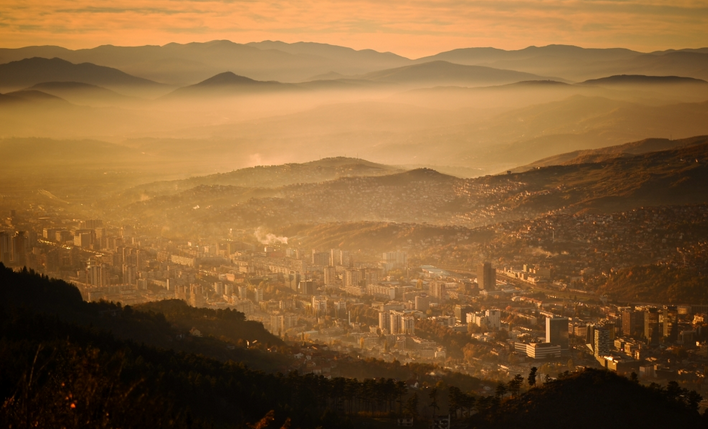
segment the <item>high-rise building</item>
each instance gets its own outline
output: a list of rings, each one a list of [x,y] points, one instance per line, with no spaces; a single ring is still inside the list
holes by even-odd
[[[611,351],[612,343],[611,338],[610,331],[607,327],[603,326],[595,326],[593,330],[593,349],[595,357],[601,357],[609,355]]]
[[[487,324],[489,328],[497,330],[501,328],[501,311],[497,309],[489,309],[485,311],[485,316],[487,320]],[[567,330],[566,332],[566,339],[567,337]]]
[[[100,228],[104,225],[102,220],[92,219],[94,220],[89,220],[81,221],[79,224],[79,228],[82,229],[93,229]]]
[[[314,316],[323,316],[327,314],[327,296],[312,296],[312,308]]]
[[[205,303],[204,293],[203,289],[200,285],[196,285],[192,284],[194,285],[190,285],[190,296],[187,302],[193,307],[198,307],[196,308],[204,307]]]
[[[468,306],[456,305],[454,309],[455,318],[461,323],[466,323],[467,317],[467,313],[473,312],[472,308]]]
[[[663,331],[661,324],[660,312],[655,308],[650,308],[645,312],[644,317],[644,335],[648,343],[654,345],[658,344],[661,338]]]
[[[478,286],[480,290],[496,290],[496,270],[492,268],[491,263],[489,262],[485,262],[478,265],[477,270],[477,280]]]
[[[86,229],[79,229],[74,232],[74,246],[84,248],[89,248],[93,244],[94,240],[94,231]]]
[[[430,302],[430,298],[426,295],[419,295],[415,297],[415,310],[424,312],[428,310],[429,308]]]
[[[394,269],[401,269],[406,268],[407,264],[407,256],[406,252],[395,251],[397,252],[384,252],[382,255],[381,266],[387,271]]]
[[[137,270],[135,266],[130,264],[122,264],[122,275],[123,283],[131,285],[135,284],[137,275]]]
[[[546,342],[555,345],[561,345],[561,350],[565,351],[569,349],[569,344],[568,319],[561,317],[548,317],[546,320]]]
[[[626,336],[639,336],[643,333],[644,329],[644,312],[638,311],[631,309],[625,309],[622,313],[622,334]]]
[[[662,321],[663,335],[669,342],[675,342],[678,338],[679,331],[678,322],[678,311],[676,306],[668,306],[662,310],[661,315],[663,319]]]
[[[411,336],[415,335],[415,320],[414,316],[410,315],[404,315],[402,318],[402,323],[403,333],[407,335],[411,335]]]
[[[315,286],[313,281],[311,280],[301,280],[298,285],[298,293],[302,295],[314,295],[315,293]]]
[[[17,231],[15,235],[12,239],[13,255],[13,264],[20,267],[28,265],[27,255],[27,251],[29,244],[29,239],[27,231]]]
[[[287,281],[289,288],[295,292],[299,291],[298,290],[298,286],[300,282],[301,278],[300,273],[299,273],[295,271],[290,271],[288,275]]]
[[[330,253],[326,252],[316,252],[314,249],[312,252],[312,260],[311,260],[313,265],[318,266],[324,267],[329,266],[330,258]]]
[[[87,280],[86,283],[98,287],[104,287],[109,285],[108,277],[108,271],[106,266],[102,264],[95,260],[89,259],[86,272],[87,276]]]
[[[341,319],[342,319],[346,318],[347,314],[347,302],[344,300],[336,300],[338,301],[334,301],[334,314],[336,318]]]
[[[342,251],[339,249],[331,249],[330,252],[329,266],[334,267],[343,265],[342,262]]]
[[[327,285],[332,285],[336,284],[337,277],[336,273],[336,269],[334,266],[324,267],[324,284]]]
[[[344,273],[344,286],[358,286],[361,280],[362,280],[361,271],[357,270],[347,269]]]
[[[431,281],[429,287],[429,294],[439,302],[444,302],[446,299],[446,286],[444,282],[440,281]]]
[[[11,264],[13,259],[13,234],[7,231],[0,231],[0,262],[7,266]]]
[[[379,329],[386,332],[391,333],[390,326],[391,328],[391,321],[389,311],[380,311],[378,314],[379,325]]]
[[[402,313],[395,311],[391,311],[389,314],[389,332],[392,334],[397,334],[401,333],[402,329]]]

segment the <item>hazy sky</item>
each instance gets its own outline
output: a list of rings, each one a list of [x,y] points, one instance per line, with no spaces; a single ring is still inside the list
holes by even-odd
[[[242,43],[261,40],[312,41],[395,52],[410,57],[417,57],[461,47],[490,46],[507,49],[519,49],[530,45],[571,44],[587,47],[627,47],[642,51],[663,49],[708,46],[708,0],[490,0],[478,1],[440,0],[383,2],[379,0],[296,1],[202,0],[0,0],[0,46],[15,47],[40,44],[53,44],[74,48],[92,47],[103,44],[126,45],[158,44],[226,39]]]

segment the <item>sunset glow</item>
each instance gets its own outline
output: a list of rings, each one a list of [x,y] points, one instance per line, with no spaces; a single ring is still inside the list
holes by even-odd
[[[462,47],[489,46],[506,49],[517,49],[532,45],[571,44],[586,47],[623,47],[643,51],[673,48],[696,48],[708,45],[708,33],[705,28],[708,7],[704,1],[534,1],[530,0],[468,1],[445,0],[400,2],[393,4],[362,0],[346,0],[334,2],[308,1],[293,2],[160,0],[156,1],[119,0],[110,2],[53,0],[38,2],[10,0],[0,4],[0,38],[3,47],[18,47],[30,45],[59,45],[74,49],[108,44],[128,46],[151,44],[181,43],[226,39],[241,43],[268,40],[325,42],[360,49],[390,51],[413,58]]]

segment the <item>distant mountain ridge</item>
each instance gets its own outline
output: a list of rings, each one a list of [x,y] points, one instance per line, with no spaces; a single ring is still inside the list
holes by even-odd
[[[697,136],[689,138],[675,140],[667,139],[651,138],[619,145],[596,149],[576,151],[561,154],[539,160],[526,166],[518,167],[512,171],[521,172],[536,168],[557,165],[568,165],[601,162],[623,157],[639,155],[704,144],[708,142],[708,136]]]
[[[672,76],[658,76],[636,75],[616,75],[602,78],[586,80],[581,84],[590,85],[640,85],[663,84],[675,85],[679,84],[684,85],[693,84],[704,85],[708,85],[708,84],[705,80],[686,77]]]
[[[105,45],[90,49],[71,50],[56,46],[33,46],[15,49],[0,49],[0,64],[33,57],[60,58],[76,63],[88,62],[121,69],[127,73],[178,86],[196,83],[226,70],[258,80],[275,80],[283,82],[300,82],[332,72],[348,76],[440,60],[463,65],[476,65],[580,81],[603,76],[621,74],[683,75],[708,80],[708,49],[694,49],[672,50],[644,53],[621,48],[591,49],[565,45],[532,46],[522,49],[509,51],[493,48],[468,48],[458,49],[412,60],[389,52],[379,52],[367,49],[359,50],[321,43],[265,41],[240,44],[224,40],[216,40],[211,42],[128,47]]]
[[[30,90],[36,90],[59,97],[76,104],[86,104],[98,106],[109,105],[122,105],[129,104],[136,105],[141,101],[140,99],[123,95],[103,87],[80,82],[65,81],[63,82],[47,82],[39,83],[28,88]]]
[[[116,69],[89,63],[75,64],[59,58],[50,59],[35,57],[0,65],[0,89],[15,89],[24,88],[46,82],[78,82],[115,89],[123,92],[127,91],[132,92],[145,91],[151,94],[167,90],[166,86],[149,80],[133,76]]]
[[[429,62],[374,72],[361,76],[362,79],[401,84],[420,83],[440,85],[440,84],[451,85],[465,84],[478,86],[492,84],[514,83],[521,81],[548,79],[541,76],[509,70],[496,69],[489,67],[460,65],[445,61],[432,61]]]
[[[259,81],[243,76],[238,75],[232,72],[223,72],[209,78],[196,84],[176,89],[162,98],[169,100],[182,96],[200,97],[217,95],[224,96],[247,93],[292,89],[292,84],[284,84],[274,81]]]

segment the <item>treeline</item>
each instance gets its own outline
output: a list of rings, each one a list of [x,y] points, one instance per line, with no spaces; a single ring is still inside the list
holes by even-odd
[[[132,307],[137,311],[158,313],[163,315],[168,322],[186,331],[196,327],[203,335],[210,335],[225,341],[243,344],[246,340],[250,343],[258,342],[265,345],[279,346],[284,344],[281,339],[267,331],[260,322],[248,321],[243,313],[232,309],[213,309],[191,307],[184,301],[175,299],[141,304]]]
[[[706,415],[701,416],[698,411],[702,397],[695,392],[680,388],[676,382],[670,383],[666,389],[654,384],[645,388],[637,382],[605,370],[587,369],[580,372],[561,374],[558,379],[536,387],[535,372],[529,375],[528,382],[530,388],[522,394],[523,377],[518,376],[505,385],[499,384],[494,396],[480,397],[473,401],[477,413],[463,419],[468,426],[480,429],[505,427],[558,429],[571,427],[575,428],[668,427],[708,427]],[[455,405],[460,409],[464,405]]]

